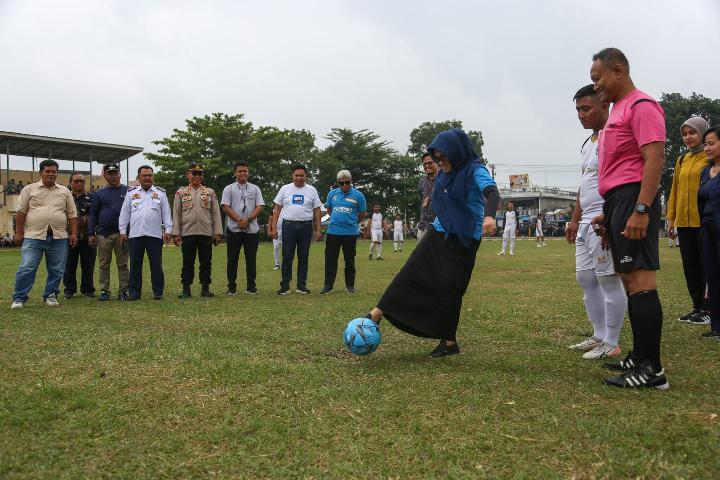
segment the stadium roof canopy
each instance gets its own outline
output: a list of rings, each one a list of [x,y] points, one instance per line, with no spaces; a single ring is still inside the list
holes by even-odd
[[[33,135],[13,132],[0,131],[0,154],[28,157],[51,158],[55,160],[62,160],[86,162],[96,162],[102,164],[121,162],[143,151],[143,148],[139,147],[54,137]]]

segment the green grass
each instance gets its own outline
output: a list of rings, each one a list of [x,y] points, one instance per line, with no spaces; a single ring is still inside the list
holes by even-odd
[[[365,358],[353,357],[342,350],[341,333],[348,320],[373,306],[414,245],[408,242],[404,253],[393,254],[390,242],[384,242],[385,262],[367,261],[368,242],[359,243],[357,295],[337,291],[327,297],[319,296],[323,272],[323,245],[312,247],[309,285],[312,295],[275,296],[280,273],[272,270],[272,246],[263,243],[259,251],[258,296],[179,299],[180,249],[165,249],[166,300],[151,301],[147,277],[145,299],[136,303],[98,302],[82,298],[64,301],[59,309],[47,309],[40,301],[42,271],[25,309],[8,310],[19,251],[0,251],[0,478],[579,478],[679,478],[718,479],[720,343],[698,338],[704,328],[682,324],[674,319],[690,307],[677,249],[661,248],[660,292],[666,318],[663,341],[663,359],[672,387],[667,391],[621,391],[602,386],[600,362],[585,361],[565,347],[591,332],[574,277],[574,249],[557,239],[544,250],[527,241],[518,242],[516,257],[496,257],[499,241],[483,242],[464,304],[458,336],[464,355],[438,360],[425,358],[436,342],[409,336],[383,322],[383,343],[375,354]],[[214,249],[214,291],[224,292],[225,245]],[[628,324],[620,341],[625,352],[630,344]],[[244,288],[244,265],[241,259],[239,286]]]

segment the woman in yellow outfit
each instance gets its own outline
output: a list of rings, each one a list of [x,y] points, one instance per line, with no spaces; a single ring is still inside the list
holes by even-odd
[[[700,234],[701,228],[697,202],[701,173],[707,165],[707,158],[703,150],[703,136],[709,128],[708,122],[701,117],[691,117],[681,127],[682,139],[688,150],[685,154],[680,156],[676,161],[672,187],[667,206],[667,231],[670,238],[675,238],[674,228],[680,241],[680,249],[686,283],[693,305],[693,310],[677,319],[692,324],[708,324],[710,319],[705,297],[706,285],[702,259],[702,244]]]

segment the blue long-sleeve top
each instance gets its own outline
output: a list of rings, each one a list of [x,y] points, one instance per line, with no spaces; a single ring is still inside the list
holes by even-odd
[[[128,187],[120,183],[119,187],[113,188],[108,186],[100,189],[93,193],[91,197],[91,203],[88,227],[88,235],[108,235],[120,233],[118,224],[120,213]]]

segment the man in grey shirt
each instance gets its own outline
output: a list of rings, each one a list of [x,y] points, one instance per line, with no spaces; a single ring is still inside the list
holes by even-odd
[[[438,171],[438,167],[433,157],[429,153],[425,153],[422,158],[422,163],[426,176],[420,179],[418,189],[421,205],[420,218],[417,231],[417,240],[420,241],[426,232],[429,225],[434,221],[435,217],[432,207],[432,193],[435,179]]]
[[[265,204],[260,189],[255,185],[248,182],[249,170],[247,163],[242,161],[235,164],[234,169],[234,175],[237,181],[225,187],[222,195],[221,204],[223,211],[228,218],[226,235],[227,243],[227,272],[228,286],[227,295],[237,295],[237,289],[236,280],[240,250],[244,247],[244,253],[246,265],[246,294],[257,294],[256,281],[256,258],[259,240],[259,229],[257,218],[262,211]]]

